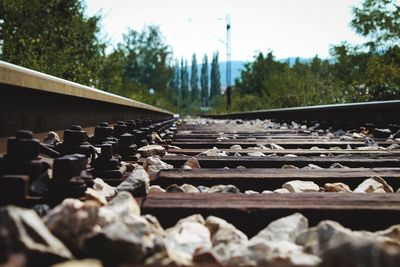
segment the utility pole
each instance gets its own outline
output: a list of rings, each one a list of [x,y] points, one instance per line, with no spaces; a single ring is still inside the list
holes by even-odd
[[[230,17],[229,13],[226,17],[226,28],[227,32],[226,41],[226,86],[227,106],[227,110],[229,110],[231,105],[231,26]]]

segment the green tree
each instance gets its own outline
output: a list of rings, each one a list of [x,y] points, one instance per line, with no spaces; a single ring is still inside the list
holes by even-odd
[[[199,93],[198,74],[198,70],[197,63],[196,54],[193,54],[192,58],[191,69],[190,85],[191,89],[191,97],[192,101],[194,101],[199,97]]]
[[[124,42],[118,45],[118,49],[122,51],[127,61],[124,73],[124,81],[147,87],[145,90],[149,88],[154,88],[157,92],[164,93],[167,91],[168,85],[173,73],[173,68],[169,65],[171,52],[169,46],[164,43],[164,40],[158,27],[154,26],[146,26],[141,32],[131,29],[123,36]]]
[[[353,7],[353,13],[354,17],[350,24],[357,33],[369,39],[369,40],[366,44],[373,51],[385,51],[389,48],[399,44],[400,40],[400,6],[398,0],[365,0],[361,7]]]
[[[202,107],[208,107],[209,89],[208,67],[208,59],[207,55],[204,55],[201,71],[200,83],[201,85],[201,101]]]
[[[181,90],[182,98],[183,103],[187,103],[189,99],[188,100],[189,92],[189,76],[187,62],[186,60],[185,63],[182,57],[181,62],[180,74],[181,82],[180,86]]]
[[[221,85],[220,76],[221,76],[219,68],[218,56],[218,52],[217,52],[213,54],[212,64],[211,65],[211,71],[210,78],[211,82],[210,91],[210,99],[211,99],[215,96],[217,96],[221,94]]]
[[[1,59],[19,65],[77,82],[89,85],[96,85],[98,78],[98,73],[101,67],[101,59],[105,44],[97,38],[99,30],[99,16],[85,17],[83,4],[78,0],[33,0],[29,1],[19,0],[1,0],[0,5],[0,19],[3,20],[1,38],[3,43],[2,48]]]

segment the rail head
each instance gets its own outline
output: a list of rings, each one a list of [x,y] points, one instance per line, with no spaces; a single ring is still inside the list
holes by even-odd
[[[2,61],[0,61],[0,84],[7,84],[31,90],[35,90],[63,95],[73,96],[89,100],[99,101],[135,108],[162,113],[166,115],[173,115],[171,112],[143,103],[97,89],[49,75],[23,67]]]
[[[242,112],[237,112],[218,115],[205,115],[205,117],[220,119],[274,119],[280,121],[317,121],[321,122],[344,124],[352,123],[357,124],[363,123],[384,124],[399,124],[399,119],[392,115],[397,114],[400,110],[400,100],[390,100],[388,101],[380,101],[353,103],[323,105],[299,107],[295,107],[276,109],[270,109]]]

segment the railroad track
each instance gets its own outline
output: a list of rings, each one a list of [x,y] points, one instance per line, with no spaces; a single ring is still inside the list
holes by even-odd
[[[226,194],[184,194],[148,195],[141,205],[144,210],[158,215],[162,219],[166,209],[182,211],[177,217],[190,213],[217,214],[238,226],[241,230],[252,235],[261,230],[265,223],[296,211],[306,214],[312,223],[316,224],[323,219],[335,220],[355,229],[377,230],[399,222],[400,208],[400,194],[369,194],[318,192],[295,194],[243,194],[247,189],[260,193],[265,190],[272,191],[293,180],[312,181],[322,188],[327,183],[343,183],[354,189],[365,180],[374,176],[383,177],[396,191],[400,186],[400,172],[397,145],[399,141],[386,138],[374,138],[374,146],[368,146],[363,135],[350,133],[334,135],[335,130],[318,129],[310,130],[295,124],[288,127],[278,124],[273,128],[260,127],[256,125],[243,126],[241,121],[237,124],[228,121],[214,124],[181,125],[170,144],[180,149],[171,147],[166,151],[171,154],[163,157],[163,161],[172,165],[173,169],[160,171],[153,182],[165,188],[173,184],[181,185],[188,184],[199,186],[234,185],[243,193],[234,195]],[[200,169],[188,170],[180,168],[190,157],[196,157],[201,167]],[[223,155],[206,155],[205,151],[214,147]],[[166,218],[171,226],[177,218],[172,218],[174,214],[169,214]]]
[[[284,266],[398,266],[400,259],[398,227],[388,228],[400,223],[400,182],[400,144],[399,123],[392,114],[400,110],[400,101],[238,113],[178,121],[167,111],[5,63],[0,61],[0,135],[3,155],[0,159],[0,216],[0,264],[7,262],[12,266],[15,255],[23,254],[28,264],[20,266],[46,266],[75,257],[100,259],[105,266],[143,266]],[[40,219],[33,213],[6,206],[10,204],[31,208],[44,217]],[[65,245],[53,241],[57,236]],[[348,252],[358,260],[351,261]],[[337,247],[328,243],[339,242]],[[329,221],[335,221],[348,229]]]

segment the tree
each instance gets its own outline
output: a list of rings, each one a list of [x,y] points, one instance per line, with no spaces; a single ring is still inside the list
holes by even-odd
[[[122,51],[127,61],[124,73],[124,82],[130,82],[139,86],[143,86],[146,91],[150,88],[154,88],[157,92],[166,93],[170,79],[172,78],[173,70],[169,64],[171,52],[169,46],[165,44],[159,28],[155,26],[146,26],[141,32],[131,29],[123,37],[124,42],[118,45],[118,49]]]
[[[1,0],[0,5],[0,19],[3,20],[1,37],[3,43],[1,59],[19,65],[77,82],[89,85],[96,85],[101,62],[102,52],[106,46],[97,38],[100,16],[85,17],[83,4],[78,0],[33,0],[29,1],[19,0]]]
[[[188,99],[187,99],[189,95],[189,76],[187,62],[186,60],[185,63],[182,57],[181,61],[180,76],[181,82],[180,86],[181,90],[182,98],[183,103],[186,103]]]
[[[221,86],[219,65],[218,58],[218,52],[217,52],[213,54],[213,57],[211,67],[211,81],[210,96],[211,100],[214,96],[217,96],[221,94]]]
[[[350,24],[357,33],[369,39],[369,41],[365,44],[373,51],[385,51],[389,48],[399,44],[400,38],[400,6],[398,0],[365,0],[361,7],[353,7],[353,13],[354,17]]]
[[[192,59],[190,83],[191,91],[191,100],[194,101],[198,98],[199,94],[198,75],[198,70],[197,63],[196,54],[193,54]]]
[[[201,99],[202,107],[208,107],[209,88],[208,71],[208,60],[207,55],[204,55],[201,71],[201,76],[200,80],[201,86]]]
[[[180,70],[179,61],[176,61],[174,66],[173,69],[173,74],[172,78],[170,82],[170,87],[177,93],[175,94],[179,94],[180,90]]]

